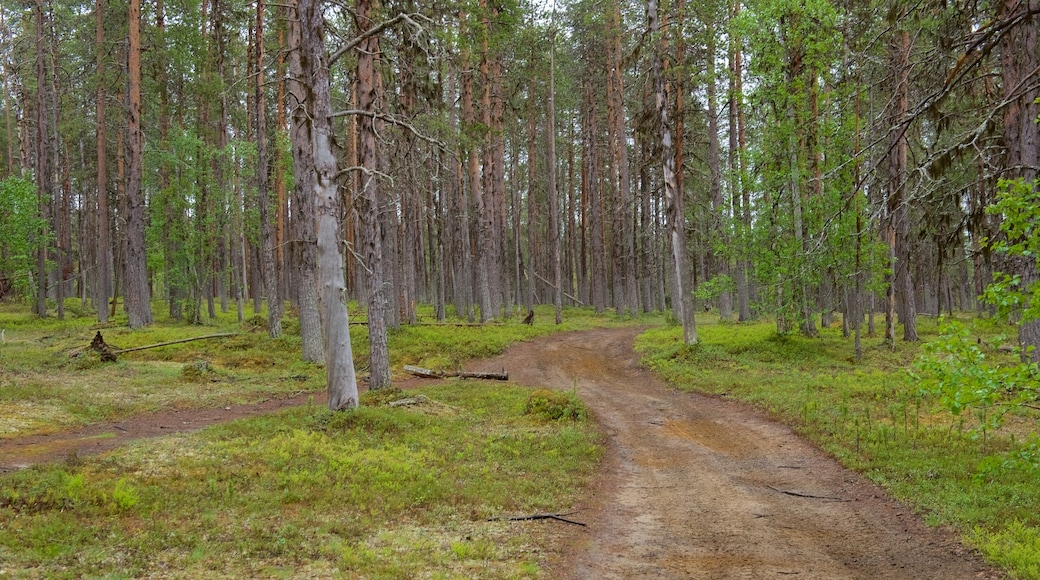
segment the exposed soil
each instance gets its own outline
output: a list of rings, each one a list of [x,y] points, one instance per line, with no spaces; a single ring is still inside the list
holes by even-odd
[[[639,329],[623,328],[556,335],[518,344],[501,357],[469,363],[467,370],[492,371],[506,369],[517,384],[578,390],[606,434],[607,450],[601,477],[574,517],[588,526],[568,526],[567,537],[550,563],[552,578],[811,578],[816,579],[859,578],[1002,578],[947,530],[927,528],[917,516],[866,479],[848,471],[786,427],[737,402],[674,391],[640,366],[631,345]],[[62,433],[0,440],[0,473],[36,463],[109,450],[130,440],[180,432],[307,402],[323,403],[321,395],[307,393],[288,398],[215,409],[168,411]]]
[[[223,407],[196,409],[177,409],[133,416],[121,421],[96,424],[73,430],[5,439],[0,439],[0,473],[21,469],[35,464],[63,459],[70,456],[81,456],[102,453],[134,440],[196,430],[215,424],[274,411],[282,408],[305,405],[311,397],[316,404],[325,405],[326,393],[302,393],[290,397],[268,400],[254,404],[242,404]]]
[[[638,329],[613,329],[558,335],[514,346],[501,358],[472,364],[475,370],[509,369],[510,379],[526,385],[578,390],[607,436],[607,452],[602,476],[578,514],[568,516],[588,524],[572,534],[553,563],[553,578],[806,578],[821,579],[862,578],[949,579],[1002,577],[948,531],[926,527],[918,517],[863,477],[849,471],[785,427],[741,403],[672,390],[639,364],[631,345]]]

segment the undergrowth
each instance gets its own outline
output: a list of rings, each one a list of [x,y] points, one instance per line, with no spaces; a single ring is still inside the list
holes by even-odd
[[[855,359],[852,340],[843,338],[840,329],[823,329],[820,338],[776,334],[774,324],[699,323],[700,344],[682,345],[680,328],[659,328],[644,333],[636,343],[646,363],[677,387],[748,401],[794,427],[849,466],[866,474],[924,515],[929,524],[954,526],[990,559],[1020,578],[1039,578],[1040,489],[1037,485],[1037,411],[1026,406],[1006,415],[998,430],[984,413],[951,415],[935,393],[913,380],[909,370],[921,352],[920,345],[899,342],[894,350],[879,337],[864,338],[864,359]],[[986,320],[973,326],[983,344],[1005,330]],[[925,322],[918,327],[924,341],[934,340],[939,333],[938,325]],[[993,348],[992,359],[1002,356]]]
[[[523,414],[530,391],[519,387],[469,382],[423,389],[423,398],[395,407],[391,402],[409,395],[392,391],[368,398],[358,411],[336,413],[311,406],[214,427],[199,433],[141,442],[105,456],[39,467],[3,476],[0,496],[0,573],[12,577],[262,577],[295,576],[492,578],[541,576],[549,529],[495,520],[500,517],[566,509],[576,501],[601,453],[594,429],[586,420],[547,423]]]
[[[240,324],[236,311],[221,312],[201,326],[163,318],[163,302],[152,305],[158,322],[144,329],[130,330],[121,312],[111,323],[99,327],[92,312],[71,308],[78,300],[69,300],[65,319],[34,317],[24,304],[0,303],[0,329],[5,333],[0,348],[0,439],[47,432],[171,408],[208,407],[250,403],[324,389],[324,368],[302,361],[298,321],[288,316],[283,322],[284,334],[275,340],[267,336],[265,310],[254,314],[248,305]],[[549,333],[614,324],[631,324],[631,320],[610,315],[596,315],[592,309],[567,309],[563,324],[555,326],[551,307],[538,307],[533,325],[525,325],[515,318],[476,326],[455,318],[437,323],[429,306],[420,308],[420,323],[391,330],[389,340],[390,364],[399,378],[404,364],[454,371],[466,360],[499,354],[513,343]],[[233,333],[233,336],[186,342],[120,354],[116,363],[104,363],[88,346],[98,331],[114,351],[215,334]],[[369,352],[367,326],[350,326],[356,367],[362,377],[367,373]],[[355,304],[351,304],[351,314],[363,319]]]

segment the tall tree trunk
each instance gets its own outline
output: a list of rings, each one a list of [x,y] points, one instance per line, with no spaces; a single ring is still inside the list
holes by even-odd
[[[1038,110],[1037,99],[1040,94],[1037,84],[1038,56],[1038,14],[1040,10],[1040,0],[1003,0],[1000,4],[1000,18],[1007,23],[1018,18],[1018,24],[1001,41],[1001,65],[1005,100],[1010,102],[1004,112],[1003,124],[1004,142],[1007,154],[1006,166],[1010,178],[1023,180],[1028,186],[1036,188],[1040,158],[1040,128],[1037,124]],[[1040,362],[1040,319],[1026,319],[1019,324],[1019,341],[1023,351],[1023,358],[1034,363]],[[1035,255],[1014,257],[1010,262],[1012,273],[1020,276],[1022,287],[1028,291],[1033,285],[1040,284],[1040,269]]]
[[[254,97],[255,107],[254,128],[257,151],[257,161],[256,176],[259,214],[262,239],[262,254],[261,265],[268,306],[268,333],[271,338],[279,338],[282,333],[283,300],[279,292],[276,241],[277,231],[270,212],[269,171],[269,160],[267,144],[267,130],[264,91],[264,0],[257,0],[254,49]]]
[[[12,110],[12,102],[11,93],[13,89],[11,81],[12,71],[8,59],[3,59],[3,82],[2,86],[3,94],[3,105],[5,113],[6,143],[6,155],[7,159],[6,172],[8,176],[16,175],[16,167],[15,144],[16,140]],[[0,5],[0,29],[7,30],[6,9]],[[97,48],[100,52],[100,41]]]
[[[359,134],[359,158],[363,182],[361,194],[358,198],[357,207],[364,231],[364,257],[368,271],[369,306],[368,323],[371,359],[369,389],[377,389],[390,385],[389,357],[387,348],[385,280],[379,211],[380,201],[380,184],[378,160],[378,138],[374,115],[377,111],[377,84],[375,60],[379,50],[379,34],[373,34],[364,39],[359,48],[357,69],[359,108],[366,116],[360,119]],[[358,35],[365,35],[373,26],[373,0],[357,0]]]
[[[490,234],[487,216],[486,201],[480,178],[480,165],[477,148],[473,143],[477,120],[474,107],[473,73],[468,64],[468,51],[463,52],[462,92],[463,130],[470,138],[466,146],[466,170],[469,192],[472,197],[477,229],[476,242],[476,258],[475,281],[465,282],[475,285],[481,322],[485,322],[493,318],[489,281],[489,238]]]
[[[358,403],[358,391],[351,344],[346,304],[343,261],[339,240],[342,200],[336,180],[337,166],[332,140],[330,83],[327,56],[324,43],[324,24],[322,4],[319,0],[299,0],[296,4],[296,18],[289,17],[291,69],[299,92],[294,91],[306,113],[303,117],[294,116],[294,122],[303,121],[305,127],[294,127],[293,138],[302,140],[293,142],[294,164],[298,180],[301,175],[309,174],[304,181],[315,201],[314,212],[317,249],[321,327],[325,336],[326,373],[329,409],[336,410],[355,408]]]
[[[693,312],[692,295],[687,285],[687,265],[682,194],[676,187],[675,162],[663,73],[662,55],[664,48],[660,35],[660,24],[657,8],[657,0],[648,0],[648,24],[655,48],[653,58],[652,72],[663,159],[663,182],[673,257],[675,292],[673,296],[674,308],[682,325],[685,344],[695,344],[698,340]]]
[[[276,216],[276,258],[279,274],[279,296],[283,299],[296,297],[289,293],[289,282],[291,269],[285,254],[288,203],[287,178],[284,169],[284,148],[276,143],[274,154],[274,185],[277,203]],[[286,49],[284,7],[278,7],[276,72],[277,82],[276,115],[276,134],[281,135],[283,131],[287,132],[286,89]],[[304,360],[315,362],[324,361],[321,351],[320,328],[309,334],[316,340],[316,346],[320,355],[317,359],[308,358],[308,341],[303,342]],[[312,282],[310,287],[312,296],[313,320],[317,323],[316,294],[313,290],[317,287]],[[301,311],[301,335],[303,335],[303,315]]]
[[[600,178],[602,171],[597,138],[599,134],[598,113],[596,109],[592,82],[586,84],[586,137],[583,144],[585,148],[583,159],[588,159],[585,171],[585,181],[588,194],[588,200],[586,212],[590,241],[590,251],[589,260],[592,274],[589,278],[591,301],[597,314],[602,314],[606,305],[606,282],[607,278],[604,236],[604,214]]]
[[[908,89],[910,69],[909,57],[910,47],[910,33],[906,30],[896,30],[891,49],[892,74],[895,84],[892,100],[891,133],[888,162],[889,176],[888,193],[889,241],[893,246],[889,254],[896,262],[890,265],[894,272],[895,287],[893,294],[903,303],[900,318],[904,328],[903,341],[917,341],[915,292],[910,268],[909,201],[906,192],[908,141],[906,137],[906,122],[909,112],[909,93]]]
[[[536,187],[538,170],[536,161],[538,157],[537,150],[537,100],[534,96],[535,92],[535,83],[533,77],[528,84],[529,97],[527,102],[530,108],[527,113],[527,146],[528,150],[527,207],[527,256],[526,271],[527,283],[525,297],[525,306],[528,311],[532,310],[537,299],[536,294],[537,281],[536,268],[537,243],[540,238],[538,227],[536,195]]]
[[[557,190],[556,131],[555,122],[555,31],[553,29],[551,41],[547,120],[547,157],[548,189],[547,194],[549,202],[550,258],[553,275],[553,301],[555,309],[555,324],[562,324],[562,303],[563,297],[562,274],[560,250],[560,225],[559,194]]]
[[[305,70],[298,50],[291,50],[288,55],[290,73],[289,90],[291,118],[290,139],[294,165],[294,187],[292,195],[293,218],[290,225],[293,236],[291,249],[301,332],[302,361],[320,363],[326,360],[326,342],[328,334],[323,327],[323,317],[327,315],[321,308],[328,308],[321,303],[322,281],[326,275],[336,276],[327,272],[319,272],[316,228],[318,215],[316,205],[318,201],[316,177],[312,151],[314,136],[309,107],[314,106],[304,100],[311,92],[310,86],[304,84],[309,72]],[[328,384],[346,399],[350,397],[350,383],[356,384],[353,367],[349,371],[344,367],[336,369],[334,374],[328,377]],[[299,30],[289,16],[287,26],[290,35],[289,44],[294,47],[300,47]],[[333,341],[343,341],[343,336],[332,336]],[[335,317],[341,316],[338,310],[328,315]],[[337,296],[336,301],[345,300],[345,296]],[[336,342],[336,346],[342,347],[342,342]]]
[[[143,166],[143,135],[141,113],[141,73],[140,0],[130,0],[128,19],[129,26],[128,39],[128,122],[127,141],[127,249],[124,288],[126,305],[130,327],[135,329],[150,325],[153,321],[150,303],[145,238],[145,202],[142,188]]]
[[[743,96],[742,79],[743,72],[741,42],[735,33],[735,26],[730,25],[729,30],[730,37],[729,64],[729,89],[728,102],[730,191],[731,195],[732,219],[737,232],[735,248],[737,253],[735,276],[736,280],[738,321],[745,322],[751,319],[748,263],[746,256],[746,236],[751,224],[744,221],[743,180],[743,149],[741,120]],[[732,0],[729,13],[731,23],[738,18],[741,4],[739,0]]]
[[[51,209],[52,229],[54,233],[54,260],[55,264],[54,285],[57,318],[64,321],[65,313],[65,300],[67,293],[68,281],[72,273],[70,261],[71,245],[69,200],[71,184],[67,170],[61,172],[58,167],[67,168],[68,162],[68,155],[63,156],[60,144],[59,125],[59,105],[57,79],[58,66],[56,51],[57,39],[52,15],[48,20],[48,65],[51,72],[47,81],[48,109],[50,120],[48,124],[51,171],[47,177],[52,192]],[[65,180],[59,177],[64,172]]]
[[[47,316],[47,306],[46,302],[48,281],[47,268],[47,238],[46,219],[49,213],[49,206],[52,194],[51,187],[51,172],[49,155],[47,121],[47,101],[46,52],[44,44],[44,13],[43,0],[37,0],[34,6],[35,12],[36,86],[36,108],[35,175],[37,186],[38,218],[40,218],[36,251],[37,264],[36,273],[37,278],[36,299],[34,313],[42,318]]]
[[[451,164],[451,197],[448,205],[451,243],[453,299],[457,316],[464,317],[471,323],[475,320],[473,297],[473,271],[469,208],[469,198],[465,184],[463,160],[471,150],[469,144],[460,138],[456,155]],[[449,123],[457,135],[464,136],[467,129],[468,119],[459,120],[456,106],[449,109]],[[464,110],[467,102],[467,88],[465,74],[461,73],[459,92]],[[453,68],[449,70],[449,86],[455,87],[458,76]],[[462,33],[463,15],[460,15],[460,34]],[[472,93],[468,95],[471,105]],[[466,62],[463,57],[462,62],[465,67]]]
[[[714,252],[716,275],[729,277],[729,240],[726,221],[728,210],[724,201],[722,187],[722,161],[718,122],[716,77],[715,70],[715,32],[713,24],[708,26],[706,90],[708,131],[708,160],[710,179],[709,189],[711,196],[714,243],[725,249]],[[720,319],[728,321],[732,319],[732,294],[728,288],[724,288],[719,294],[718,301]]]

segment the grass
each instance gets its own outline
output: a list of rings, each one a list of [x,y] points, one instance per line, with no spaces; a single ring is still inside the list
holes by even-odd
[[[523,413],[530,390],[498,384],[469,383],[424,389],[421,405],[390,407],[368,397],[357,412],[337,413],[306,407],[211,428],[199,433],[144,441],[105,456],[34,468],[4,476],[0,499],[0,573],[13,577],[275,577],[299,576],[480,578],[541,577],[552,528],[497,521],[496,517],[564,509],[573,504],[594,470],[601,449],[588,421],[550,421]],[[407,395],[399,393],[378,393],[384,401]]]
[[[429,388],[412,405],[387,406],[405,395],[392,389],[365,394],[357,412],[333,413],[314,405],[218,426],[199,432],[141,441],[100,457],[76,458],[0,476],[0,575],[13,578],[168,577],[543,578],[559,527],[494,519],[570,508],[585,488],[602,452],[598,437],[581,402],[571,394],[563,397],[564,414],[547,413],[530,389],[470,381]],[[161,319],[152,327],[130,332],[122,318],[99,328],[90,314],[69,311],[66,320],[34,318],[17,305],[0,304],[0,328],[6,331],[0,349],[0,437],[18,437],[168,408],[220,406],[324,389],[322,367],[299,362],[299,324],[287,317],[285,336],[273,340],[266,335],[263,313],[248,312],[242,324],[233,313],[223,313],[199,327]],[[481,326],[424,323],[390,333],[391,364],[452,368],[471,358],[499,353],[512,343],[548,333],[632,322],[579,309],[567,311],[565,325],[554,325],[551,309],[540,309],[531,327],[512,320]],[[99,329],[112,347],[126,348],[221,332],[236,332],[232,338],[193,342],[122,354],[117,363],[102,363],[84,348]],[[364,325],[351,328],[359,370],[367,367],[367,333]]]
[[[145,329],[129,330],[122,314],[104,328],[98,326],[91,312],[78,312],[70,299],[65,320],[41,319],[29,314],[24,304],[0,304],[0,325],[6,341],[0,344],[0,439],[72,428],[92,423],[121,419],[135,414],[173,408],[214,407],[253,402],[304,392],[317,392],[324,388],[324,371],[320,366],[300,361],[299,326],[295,319],[286,318],[284,336],[273,340],[267,335],[265,312],[254,313],[248,306],[241,324],[234,312],[220,313],[202,327],[164,319]],[[524,325],[514,320],[478,326],[462,325],[458,319],[442,325],[432,322],[432,308],[421,308],[422,325],[400,327],[390,333],[389,346],[392,367],[400,378],[402,365],[411,364],[440,369],[454,369],[466,360],[498,354],[513,343],[549,333],[631,322],[611,315],[598,316],[590,309],[568,309],[564,324],[554,325],[552,308],[538,307],[534,325]],[[98,331],[113,348],[128,348],[211,334],[234,332],[234,337],[183,343],[122,354],[117,363],[103,363],[86,347]],[[368,338],[366,326],[351,326],[356,367],[363,376],[368,366]],[[155,302],[153,312],[162,313],[162,303]]]
[[[1038,413],[1030,409],[1019,410],[996,432],[983,433],[976,429],[982,418],[969,414],[953,417],[934,398],[923,393],[906,372],[920,352],[920,345],[899,343],[894,351],[879,338],[864,338],[864,360],[855,360],[852,340],[843,338],[840,329],[824,329],[819,338],[810,339],[797,335],[778,336],[772,323],[734,324],[705,319],[698,326],[701,344],[683,346],[679,328],[657,328],[642,334],[637,345],[646,363],[679,388],[743,400],[765,409],[777,419],[791,425],[848,466],[862,472],[921,513],[930,524],[953,526],[990,560],[1018,578],[1040,578],[1040,489],[1034,450]],[[986,320],[975,325],[982,340],[1004,329]],[[922,319],[919,329],[924,341],[937,336],[938,325]]]

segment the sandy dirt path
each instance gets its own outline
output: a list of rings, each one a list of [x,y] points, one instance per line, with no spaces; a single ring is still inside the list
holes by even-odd
[[[573,533],[553,565],[553,577],[582,579],[619,578],[692,578],[715,579],[774,578],[828,579],[855,578],[956,579],[1001,577],[949,532],[928,528],[913,514],[866,479],[848,471],[787,428],[740,403],[675,391],[640,366],[631,345],[639,329],[613,329],[558,335],[514,346],[502,357],[469,365],[476,371],[508,369],[513,380],[521,384],[578,390],[608,437],[603,477],[575,517],[589,526]]]

